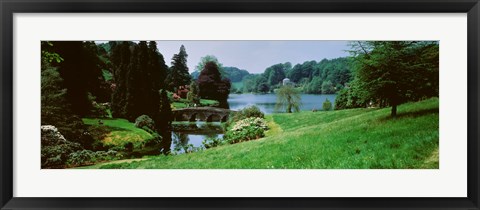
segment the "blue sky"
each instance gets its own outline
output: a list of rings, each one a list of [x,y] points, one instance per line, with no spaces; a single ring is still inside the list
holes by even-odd
[[[307,61],[314,60],[319,61],[325,58],[329,59],[334,58],[348,56],[347,50],[349,49],[347,41],[157,41],[159,51],[164,55],[167,65],[170,65],[173,54],[177,54],[182,43],[185,46],[188,56],[187,62],[191,73],[202,57],[206,55],[215,55],[221,63],[225,66],[232,66],[249,71],[251,73],[261,73],[269,66],[279,63],[291,62],[293,65]]]
[[[251,73],[261,73],[269,66],[279,63],[291,62],[293,65],[307,61],[314,60],[319,61],[325,58],[329,59],[334,58],[348,56],[348,41],[157,41],[159,51],[164,56],[166,64],[170,66],[171,60],[174,54],[178,53],[181,45],[185,46],[188,56],[187,62],[190,72],[193,72],[195,67],[203,56],[210,55],[215,55],[224,66],[232,66],[249,71]]]

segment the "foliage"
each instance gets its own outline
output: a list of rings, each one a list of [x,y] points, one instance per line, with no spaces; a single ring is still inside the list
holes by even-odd
[[[65,96],[71,107],[72,112],[81,116],[86,116],[93,110],[92,103],[89,99],[88,94],[90,93],[96,97],[101,103],[110,100],[108,88],[105,87],[106,85],[101,68],[102,62],[97,55],[97,48],[94,42],[68,41],[57,41],[52,42],[53,50],[63,58],[62,62],[54,65],[54,67],[58,67],[58,70],[63,80],[63,86],[67,91]]]
[[[332,103],[327,99],[329,98],[326,98],[322,105],[322,110],[326,111],[330,111],[332,108]]]
[[[225,141],[231,144],[257,139],[265,136],[265,132],[268,128],[266,121],[262,118],[255,117],[251,117],[239,121],[234,124],[232,128],[227,131],[224,136]]]
[[[311,61],[307,61],[301,64],[296,64],[292,69],[292,64],[288,62],[273,65],[265,69],[264,73],[254,75],[252,74],[248,75],[243,78],[243,92],[267,93],[271,92],[280,87],[283,79],[289,78],[293,85],[301,88],[301,91],[305,93],[322,94],[334,94],[347,84],[352,78],[350,58],[338,58],[330,60],[324,58],[321,62]]]
[[[221,104],[227,100],[230,90],[231,82],[227,79],[222,79],[220,73],[219,68],[215,62],[207,62],[204,68],[201,72],[198,78],[199,95],[201,98],[208,99],[218,100]]]
[[[200,62],[196,65],[193,73],[192,74],[192,75],[194,79],[198,79],[198,77],[205,67],[205,65],[209,62],[214,62],[217,66],[222,78],[227,78],[227,75],[224,70],[223,64],[219,62],[217,57],[213,55],[207,55],[205,56],[200,58]]]
[[[106,151],[96,151],[96,152],[89,150],[81,150],[69,154],[67,163],[71,166],[76,166],[91,165],[99,162],[116,160],[120,158],[121,158],[121,154],[120,154],[116,151],[112,150]]]
[[[77,143],[71,142],[65,139],[64,137],[58,130],[55,126],[47,125],[49,126],[41,126],[41,168],[64,168],[69,154],[75,151],[82,149],[81,145]]]
[[[222,145],[226,143],[224,139],[223,138],[211,137],[207,137],[202,141],[202,145],[207,149],[215,147]]]
[[[66,94],[67,90],[63,86],[63,80],[58,72],[56,68],[52,67],[47,63],[42,62],[41,83],[41,117],[42,125],[55,125],[63,135],[68,139],[75,139],[82,134],[83,124],[80,118],[72,112],[70,103],[67,101]]]
[[[332,82],[328,80],[328,81],[323,82],[321,86],[321,92],[324,94],[331,94],[335,93],[335,88],[332,83]]]
[[[137,118],[135,121],[135,127],[140,128],[146,127],[151,130],[155,130],[155,123],[152,118],[151,118],[147,115],[142,115],[138,117]]]
[[[194,81],[193,80],[190,84],[190,90],[187,94],[187,98],[188,102],[195,105],[200,104],[199,90],[198,84]]]
[[[187,64],[187,60],[188,54],[187,54],[184,46],[182,45],[180,48],[179,53],[174,55],[172,59],[170,70],[170,74],[169,74],[167,79],[168,89],[172,91],[176,88],[180,86],[182,86],[190,84],[192,78],[191,78]]]
[[[249,75],[250,74],[247,70],[236,68],[238,67],[223,67],[223,71],[224,71],[226,76],[232,83],[235,82],[241,82],[245,76]]]
[[[112,98],[112,115],[116,118],[125,118],[133,122],[139,115],[146,114],[153,117],[157,112],[159,105],[159,90],[164,87],[164,83],[167,73],[167,68],[163,56],[159,53],[155,42],[140,41],[138,44],[131,42],[111,43],[112,47],[111,56],[112,63],[115,69],[114,74],[115,86]]]
[[[360,98],[369,103],[376,104],[382,107],[388,105],[392,107],[391,112],[391,116],[396,116],[397,106],[402,103],[406,102],[434,96],[438,96],[438,59],[439,55],[438,46],[438,42],[420,41],[367,41],[352,43],[352,55],[355,59],[355,84],[359,94]]]
[[[285,85],[278,89],[276,93],[277,97],[277,101],[276,103],[275,110],[278,111],[282,109],[286,110],[287,113],[292,113],[292,109],[296,112],[300,112],[301,102],[300,92],[296,89],[290,85]]]
[[[160,134],[162,138],[161,152],[164,154],[168,154],[170,152],[170,148],[172,139],[171,134],[171,123],[173,119],[173,116],[171,108],[170,102],[167,95],[167,90],[161,90],[160,95],[160,99],[159,114],[155,115],[155,120],[157,131]]]

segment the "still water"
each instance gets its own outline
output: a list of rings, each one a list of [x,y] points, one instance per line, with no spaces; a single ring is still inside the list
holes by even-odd
[[[220,122],[202,122],[198,121],[196,122],[176,122],[172,123],[173,130],[172,133],[172,138],[171,151],[178,154],[187,152],[196,149],[204,147],[202,143],[206,138],[222,138],[224,131],[222,126]]]
[[[224,131],[220,123],[216,122],[209,123],[203,122],[196,122],[192,123],[182,122],[173,122],[172,140],[171,151],[178,154],[204,147],[203,146],[202,141],[207,138],[222,138]],[[267,114],[275,113],[276,95],[274,94],[229,94],[228,104],[231,110],[237,110],[254,105],[258,106],[261,111]],[[328,98],[334,108],[335,94],[328,95],[322,94],[301,94],[301,101],[302,103],[301,110],[310,111],[314,109],[318,110],[322,110],[322,103]],[[285,110],[279,110],[282,112]]]
[[[230,94],[228,101],[231,110],[238,110],[244,108],[248,106],[255,105],[259,107],[261,111],[268,114],[275,112],[276,95],[272,93],[273,94]],[[301,94],[301,101],[302,103],[301,110],[306,110],[310,111],[314,109],[318,110],[322,110],[322,105],[326,98],[332,103],[333,108],[336,95],[334,94]],[[284,110],[279,110],[279,112],[284,112]]]

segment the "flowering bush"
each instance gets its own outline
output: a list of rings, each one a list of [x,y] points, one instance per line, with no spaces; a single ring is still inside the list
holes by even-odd
[[[226,141],[232,144],[240,142],[252,140],[260,138],[265,136],[265,130],[269,130],[265,120],[261,118],[255,117],[251,117],[239,121],[234,124],[232,128],[227,131],[224,137]]]
[[[230,130],[235,131],[240,131],[250,126],[255,126],[263,129],[267,131],[268,127],[264,119],[256,117],[250,117],[252,118],[248,118],[241,120],[234,124],[233,128]]]

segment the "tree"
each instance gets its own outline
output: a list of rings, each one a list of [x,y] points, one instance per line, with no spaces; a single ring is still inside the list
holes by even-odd
[[[417,100],[423,97],[431,97],[437,93],[438,87],[433,87],[437,84],[438,78],[438,42],[395,41],[368,41],[352,43],[352,48],[351,52],[355,60],[356,78],[357,88],[363,91],[361,97],[365,100],[382,105],[387,104],[391,106],[391,116],[395,117],[397,113],[397,106],[402,103],[412,100]]]
[[[154,111],[155,106],[152,101],[153,94],[158,94],[158,88],[156,92],[152,86],[153,82],[152,83],[153,78],[150,76],[148,71],[149,67],[148,65],[150,60],[149,57],[149,50],[146,41],[141,41],[136,45],[134,47],[128,70],[126,83],[127,87],[126,91],[125,118],[132,122],[138,117],[144,114],[151,116]]]
[[[322,81],[320,77],[314,77],[307,87],[307,90],[305,92],[309,93],[318,94],[322,93]]]
[[[322,105],[322,109],[325,111],[327,111],[331,110],[332,106],[331,102],[327,99],[329,98],[326,98]]]
[[[230,81],[226,78],[222,79],[217,64],[214,62],[207,62],[204,68],[201,72],[198,78],[199,94],[201,98],[217,100],[220,102],[220,106],[224,106],[227,101],[230,90],[231,85]]]
[[[158,91],[159,90],[165,88],[165,82],[168,72],[168,67],[165,63],[165,61],[163,55],[158,51],[157,44],[155,41],[150,41],[148,44],[149,57],[148,70],[148,77],[149,77],[152,84],[151,85],[152,88]]]
[[[42,54],[41,65],[41,125],[52,125],[58,128],[61,134],[65,136],[69,140],[76,140],[81,136],[83,129],[83,123],[79,117],[72,112],[70,103],[68,101],[66,95],[68,90],[63,86],[64,81],[60,75],[57,68],[51,65],[57,65],[65,60],[60,55],[53,50],[54,43],[46,42],[42,42],[41,45]]]
[[[194,77],[194,79],[197,79],[200,74],[201,71],[205,68],[205,64],[206,64],[209,62],[215,62],[213,63],[217,64],[218,70],[223,78],[228,78],[229,75],[225,71],[223,65],[223,64],[218,61],[218,58],[213,55],[207,55],[203,57],[202,57],[198,63],[195,67],[195,74],[192,73],[192,75],[196,75],[198,77]]]
[[[331,94],[335,93],[335,89],[331,81],[329,80],[324,82],[323,82],[321,86],[321,92],[324,94]]]
[[[63,84],[67,91],[66,96],[67,101],[71,104],[71,108],[74,113],[83,116],[90,114],[93,108],[92,102],[88,97],[90,93],[97,97],[100,93],[98,91],[102,80],[103,80],[102,72],[99,66],[100,61],[97,56],[95,44],[91,42],[71,41],[58,41],[54,42],[50,42],[53,44],[53,50],[61,56],[63,60],[61,63],[55,64],[63,80]]]
[[[168,77],[168,89],[173,90],[178,87],[190,84],[191,80],[191,78],[187,64],[187,60],[188,54],[187,54],[184,46],[182,45],[180,48],[179,53],[174,55],[172,59],[170,70],[170,73]]]
[[[224,72],[227,77],[228,78],[229,78],[231,82],[241,82],[243,79],[245,77],[251,74],[246,70],[242,69],[241,69],[234,67],[223,67]]]
[[[159,109],[157,110],[161,110],[154,115],[157,132],[162,136],[161,149],[162,154],[169,154],[172,140],[171,135],[171,123],[173,119],[173,116],[169,99],[168,100],[167,91],[165,90],[161,90],[158,98],[156,99],[160,99]]]
[[[189,87],[190,87],[190,91],[187,94],[187,100],[194,104],[199,104],[200,102],[199,95],[198,97],[199,91],[199,90],[197,82],[193,81],[192,81]]]
[[[292,113],[292,109],[296,112],[300,112],[301,103],[301,99],[300,92],[296,89],[290,85],[285,85],[280,88],[276,91],[277,99],[275,110],[277,111],[281,109],[285,109],[287,113]]]
[[[113,68],[113,78],[114,82],[112,86],[113,90],[111,107],[112,111],[112,116],[115,118],[122,118],[126,116],[125,107],[127,100],[126,101],[127,87],[127,76],[128,70],[132,56],[131,57],[130,43],[125,41],[118,44],[115,42],[111,42],[111,57]]]
[[[265,75],[268,79],[268,83],[270,86],[270,87],[274,86],[279,85],[286,76],[285,73],[286,69],[284,65],[285,64],[277,64],[267,68],[265,72]]]

